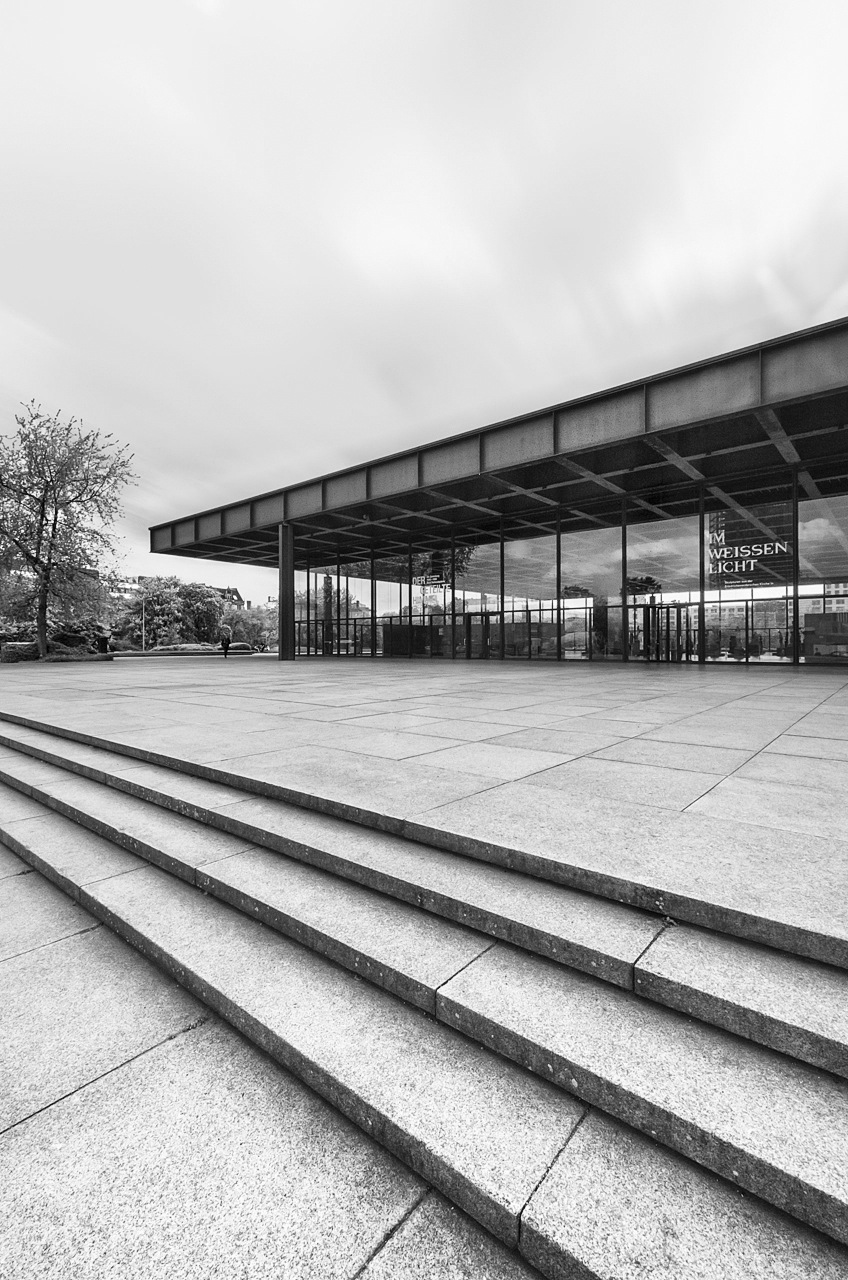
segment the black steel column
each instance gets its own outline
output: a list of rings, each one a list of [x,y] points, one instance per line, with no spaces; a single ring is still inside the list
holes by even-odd
[[[793,581],[792,585],[793,599],[792,656],[793,665],[799,664],[801,655],[799,603],[800,552],[799,543],[799,509],[798,478],[797,469],[793,469],[792,474],[792,571]]]
[[[451,659],[455,660],[456,656],[456,603],[455,599],[456,581],[456,571],[455,538],[453,532],[451,535],[451,568],[450,566],[451,580],[450,584],[451,590]]]
[[[350,644],[350,612],[349,589],[349,575],[346,571],[345,578],[345,637],[348,657],[351,653]],[[353,653],[355,657],[355,623],[354,626],[354,644]]]
[[[702,486],[699,492],[699,590],[698,617],[698,638],[697,643],[699,664],[706,664],[706,626],[705,603],[706,577],[706,554],[705,547],[706,537],[704,491]]]
[[[307,552],[306,563],[306,655],[310,656],[310,615],[311,611],[310,607],[311,599],[310,570],[310,557]],[[317,628],[316,630],[316,641],[317,639]]]
[[[371,618],[370,634],[371,638],[371,658],[376,657],[377,641],[377,587],[375,575],[375,559],[373,549],[370,555],[370,596]]]
[[[293,527],[289,524],[279,523],[278,531],[278,660],[284,661],[294,660],[296,651],[295,636],[294,544]]]
[[[341,573],[340,554],[337,550],[336,583],[336,654],[340,656],[342,651],[341,640],[341,597],[340,593],[341,589]]]
[[[412,544],[410,540],[408,551],[408,572],[407,576],[408,594],[408,657],[413,658],[413,640],[412,599],[413,585],[412,581],[413,575],[413,559]]]
[[[621,600],[622,658],[624,662],[629,661],[630,640],[627,581],[627,498],[622,498],[621,513]]]
[[[499,588],[500,592],[500,621],[499,644],[499,657],[502,661],[505,657],[505,548],[504,539],[503,520],[502,516],[500,521],[499,540],[500,562],[499,566],[500,572]]]
[[[561,543],[561,515],[558,511],[556,525],[556,605],[557,609],[556,624],[556,656],[558,661],[562,661],[562,641],[563,637],[561,601],[562,597],[562,566]]]

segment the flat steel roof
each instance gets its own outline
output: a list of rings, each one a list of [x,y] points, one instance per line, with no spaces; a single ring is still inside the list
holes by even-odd
[[[695,512],[702,492],[707,509],[746,508],[786,497],[795,470],[803,496],[821,497],[848,491],[848,321],[847,317],[351,467],[150,527],[152,552],[276,567],[278,555],[277,527],[282,521],[294,527],[295,563],[300,568],[405,555],[411,543],[417,552],[494,541],[502,534],[509,540],[618,524],[625,499],[630,522],[673,518]]]

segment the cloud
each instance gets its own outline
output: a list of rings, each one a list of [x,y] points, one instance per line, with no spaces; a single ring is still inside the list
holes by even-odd
[[[848,15],[843,3],[669,3],[575,5],[472,0],[332,0],[234,5],[206,0],[121,7],[104,0],[35,0],[4,19],[6,56],[0,92],[0,161],[4,170],[2,311],[8,343],[3,395],[60,404],[131,443],[143,478],[126,523],[136,569],[147,563],[145,526],[830,318],[848,304],[848,174],[836,158],[848,151],[848,87],[842,66]],[[178,572],[206,573],[206,566],[177,561]]]

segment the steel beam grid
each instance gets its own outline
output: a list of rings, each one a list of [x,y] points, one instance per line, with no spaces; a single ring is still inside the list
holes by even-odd
[[[552,535],[559,522],[563,532],[617,525],[625,497],[631,524],[694,514],[702,491],[705,511],[727,499],[744,507],[784,498],[792,471],[803,499],[845,492],[848,475],[848,318],[488,427],[312,481],[152,528],[151,549],[161,553],[273,566],[278,558],[278,526],[293,527],[295,566],[323,557],[336,564],[407,553],[410,541],[421,551],[497,541],[502,527],[506,540]]]

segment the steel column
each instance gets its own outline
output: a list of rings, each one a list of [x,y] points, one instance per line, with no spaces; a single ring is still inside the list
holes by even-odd
[[[562,566],[561,543],[561,515],[558,511],[556,525],[556,590],[557,604],[556,627],[556,660],[561,661],[563,656],[562,647],[563,634],[561,601],[562,597]]]
[[[336,617],[335,624],[336,646],[336,653],[338,657],[342,651],[341,640],[342,614],[341,589],[341,570],[340,551],[337,551],[336,580],[336,596],[335,601]]]
[[[451,566],[450,570],[451,576],[451,659],[456,660],[456,602],[455,598],[456,584],[456,570],[455,537],[453,533],[451,535]]]
[[[500,603],[499,657],[502,661],[505,657],[505,548],[504,539],[503,520],[501,516],[499,535],[499,549],[500,555],[499,566],[500,576],[499,581]]]
[[[295,636],[294,540],[293,527],[289,524],[279,523],[278,531],[278,660],[284,661],[294,660],[296,651]]]
[[[800,552],[799,543],[799,505],[798,476],[797,469],[792,470],[792,539],[793,615],[792,638],[792,660],[794,665],[800,664],[801,650],[799,600]]]
[[[627,581],[627,498],[623,497],[621,508],[621,624],[622,646],[622,660],[625,662],[629,661],[630,640]]]
[[[699,489],[699,592],[698,615],[698,664],[706,664],[706,626],[705,603],[706,577],[706,556],[705,545],[706,537],[704,491],[703,486]]]
[[[370,596],[371,618],[370,634],[371,638],[371,658],[376,657],[377,639],[377,587],[375,575],[375,559],[373,549],[370,554]]]
[[[307,552],[306,561],[306,655],[310,656],[310,614],[311,592],[310,557]],[[317,628],[316,630],[316,642],[317,640]]]
[[[412,581],[413,575],[413,559],[412,544],[410,540],[408,551],[408,572],[407,576],[408,594],[408,657],[413,658],[413,638],[412,603],[413,585]]]

